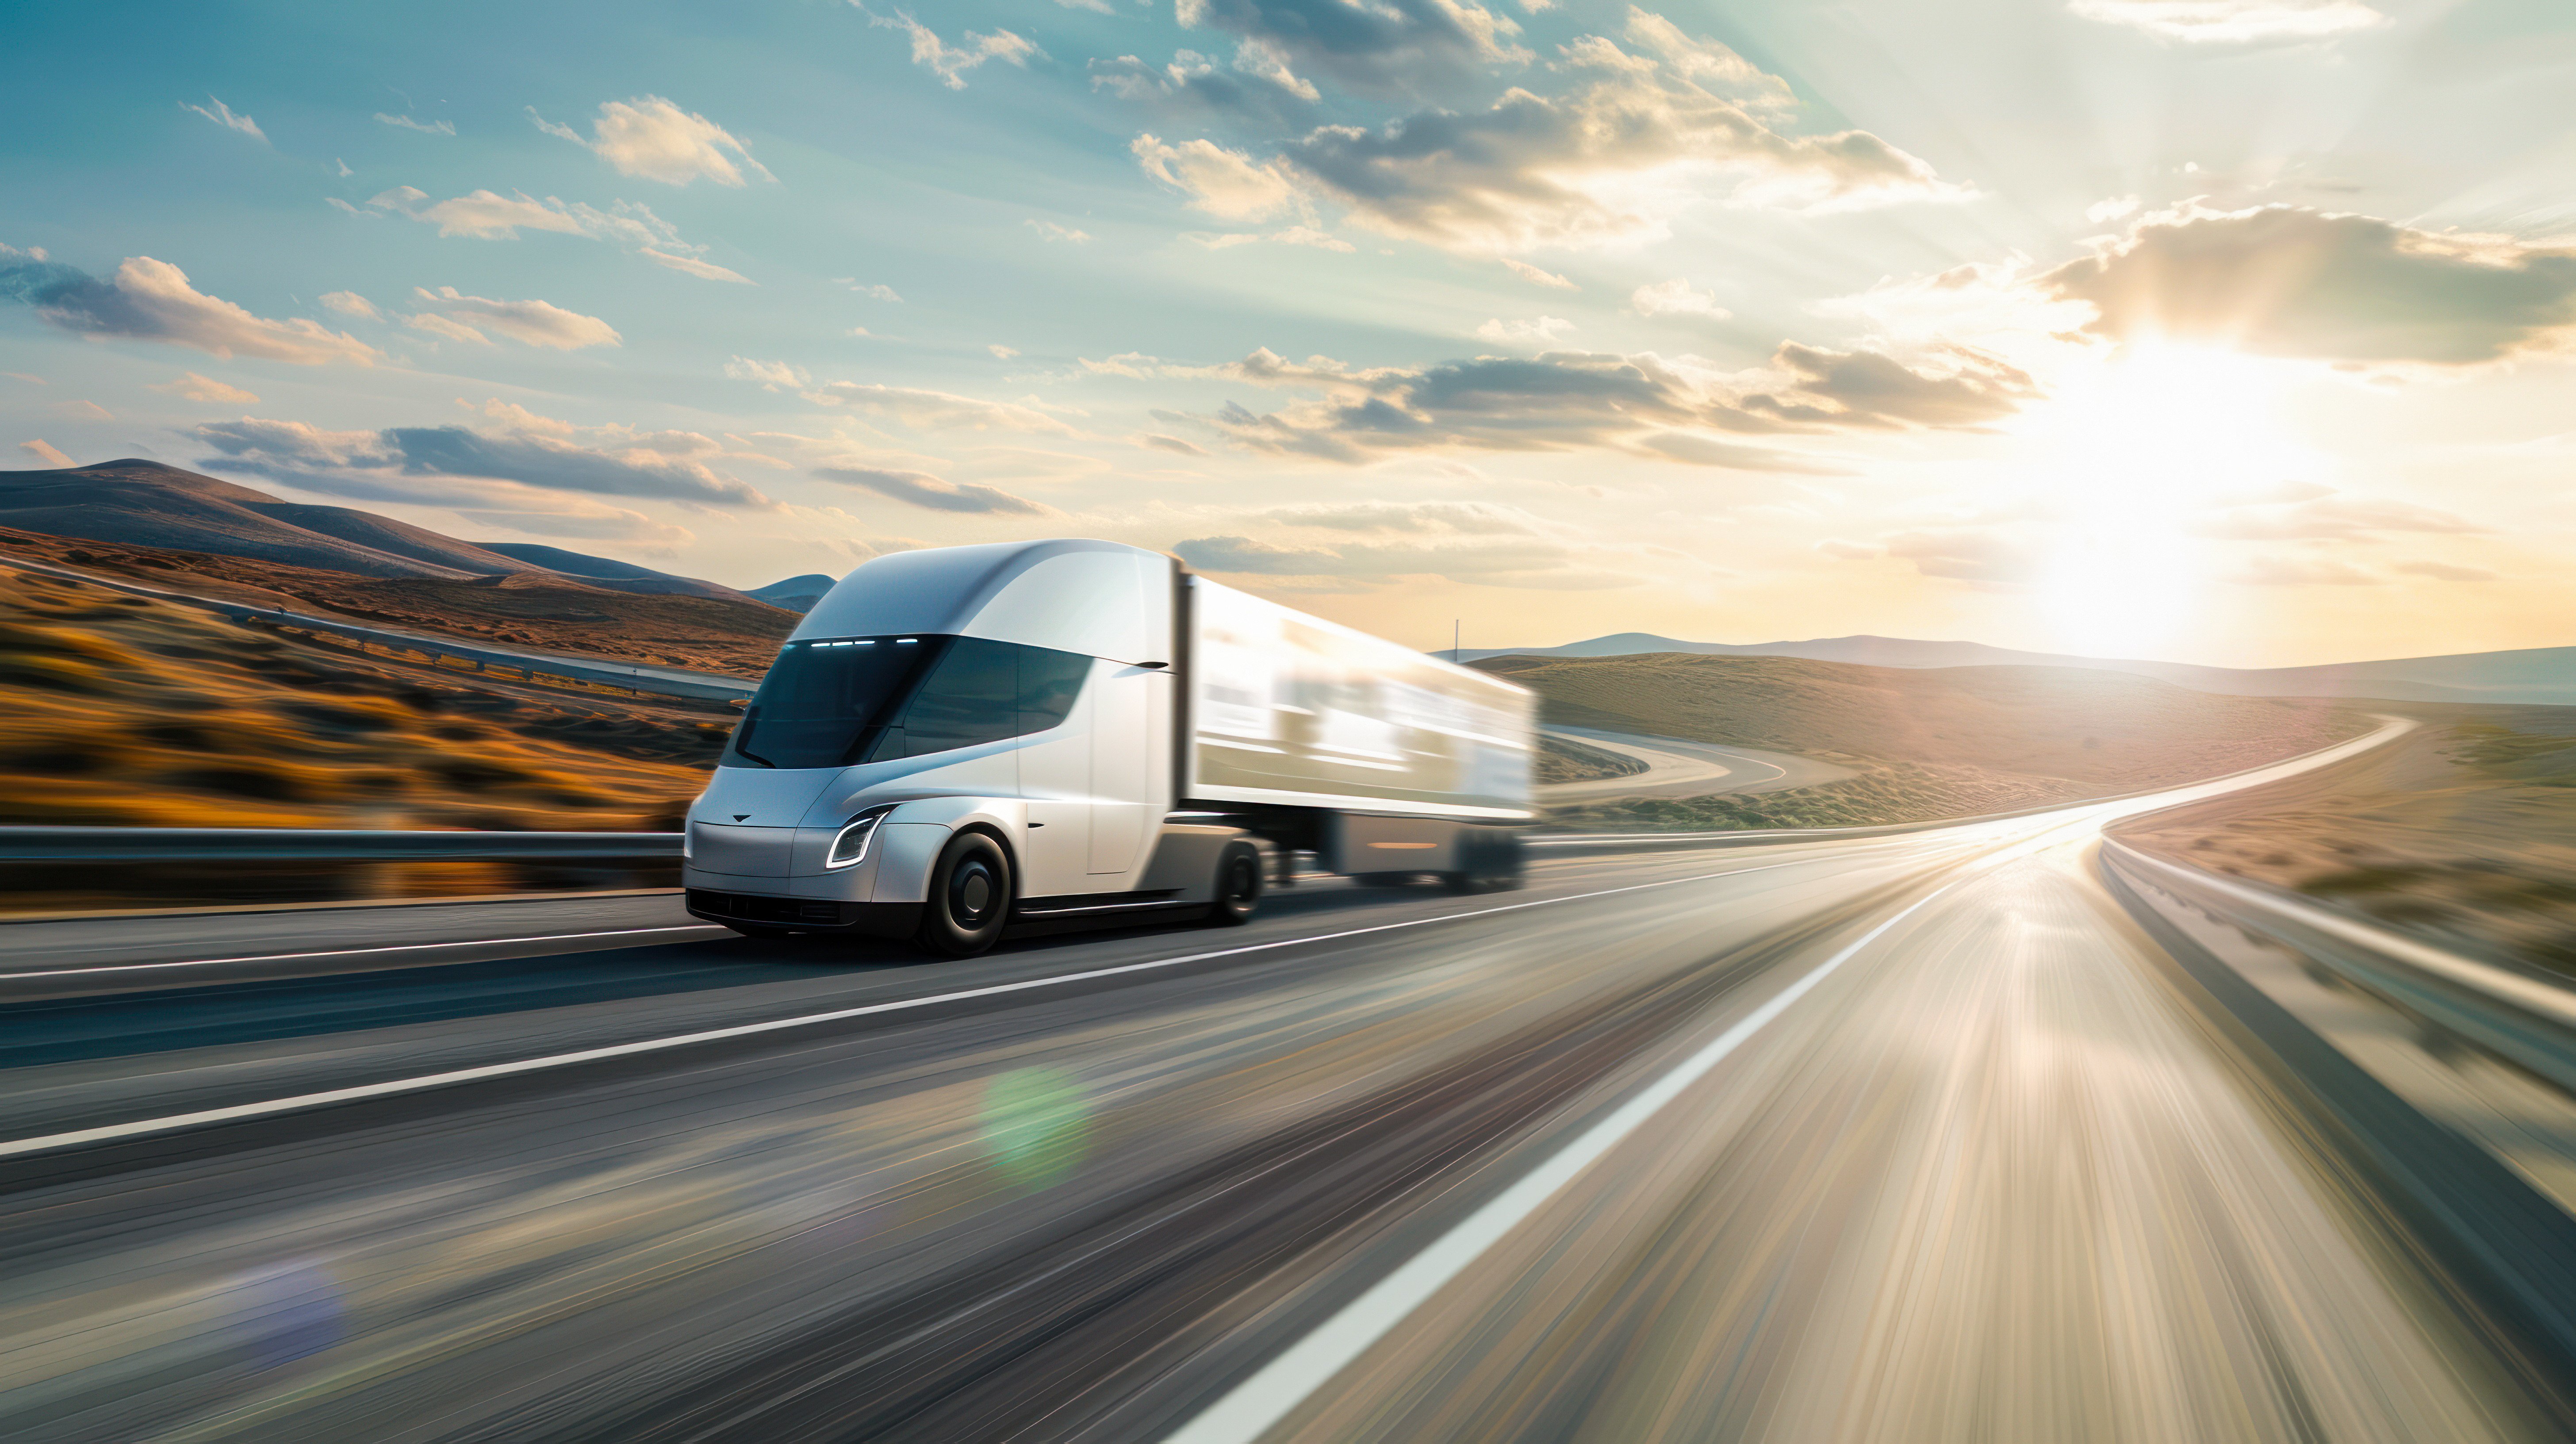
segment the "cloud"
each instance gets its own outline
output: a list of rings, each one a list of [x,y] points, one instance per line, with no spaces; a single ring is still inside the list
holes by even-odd
[[[2395,563],[2393,569],[2398,572],[2422,576],[2436,580],[2462,582],[2479,582],[2499,579],[2501,574],[2488,568],[2448,563],[2432,560],[2416,560]]]
[[[1139,135],[1129,147],[1149,177],[1188,195],[1191,207],[1227,220],[1257,220],[1297,208],[1300,198],[1285,169],[1277,163],[1257,164],[1246,155],[1201,139],[1169,146],[1150,133]]]
[[[447,339],[473,344],[490,345],[490,339],[472,327],[433,313],[423,313],[406,317],[404,324],[414,329]]]
[[[1728,47],[1714,41],[1695,39],[1665,18],[1630,5],[1622,33],[1633,42],[1660,55],[1673,70],[1695,82],[1727,94],[1756,110],[1783,110],[1794,104],[1794,95],[1785,81],[1759,69]]]
[[[1566,277],[1513,258],[1505,257],[1500,261],[1511,273],[1533,284],[1555,289],[1578,290],[1577,285]]]
[[[1024,69],[1031,57],[1045,58],[1045,52],[1032,42],[1009,30],[997,29],[989,35],[966,31],[963,44],[951,47],[907,12],[897,11],[892,17],[875,14],[858,0],[850,2],[866,16],[871,27],[903,30],[910,36],[912,62],[934,72],[950,90],[965,89],[964,74],[995,58]]]
[[[1886,539],[1884,553],[1910,562],[1921,575],[1993,586],[2010,586],[2030,582],[2042,574],[2046,563],[2042,549],[2031,540],[1994,527],[1954,527],[1908,531]]]
[[[601,508],[546,512],[455,507],[456,514],[478,524],[535,536],[623,542],[662,552],[694,541],[695,534],[683,527],[659,521],[623,508]]]
[[[756,284],[736,271],[706,261],[696,256],[674,254],[655,249],[647,248],[636,253],[661,266],[703,279],[722,281],[740,284]]]
[[[235,112],[218,99],[209,95],[209,106],[200,106],[182,101],[180,105],[182,109],[196,113],[222,126],[248,135],[266,144],[269,140],[252,118]]]
[[[39,317],[57,327],[96,338],[123,337],[191,347],[227,359],[238,355],[299,365],[349,364],[372,365],[380,353],[345,333],[335,333],[308,319],[272,320],[258,317],[238,305],[195,291],[179,267],[147,257],[126,258],[112,280],[102,281],[65,264],[0,257],[0,300],[18,300],[34,307]]]
[[[1843,476],[1858,474],[1849,466],[1797,452],[1724,441],[1692,432],[1668,431],[1639,436],[1634,443],[1636,449],[1681,463],[1733,470],[1780,474]]]
[[[1354,532],[1429,533],[1472,535],[1536,534],[1540,530],[1534,518],[1519,510],[1480,502],[1369,502],[1282,507],[1260,513],[1258,518],[1275,524]]]
[[[2395,361],[2465,366],[2564,343],[2576,322],[2576,246],[2526,244],[2501,237],[2426,232],[2368,217],[2276,205],[2230,213],[2189,208],[2150,216],[2125,240],[2038,278],[2047,294],[2091,303],[2099,311],[2089,330],[2119,341],[2173,338],[2217,342],[2260,354],[2362,363]]]
[[[480,431],[460,426],[391,428],[375,431],[327,432],[300,422],[245,418],[237,422],[200,424],[192,434],[218,454],[204,463],[308,488],[369,495],[418,500],[425,494],[394,483],[422,477],[501,481],[570,492],[690,502],[734,508],[769,508],[776,505],[756,490],[695,461],[648,443],[612,451],[585,447],[539,431]]]
[[[1814,550],[1844,560],[1873,560],[1886,554],[1886,548],[1877,544],[1857,542],[1838,538],[1829,538],[1814,543]]]
[[[2089,222],[2100,224],[2122,219],[2138,211],[2142,203],[2141,197],[2134,195],[2107,198],[2089,205],[2084,213]]]
[[[1228,151],[1239,197],[1256,196],[1245,173],[1262,171],[1345,208],[1352,222],[1389,235],[1463,252],[1504,253],[1548,245],[1582,246],[1663,236],[1673,211],[1720,196],[1735,204],[1818,212],[1911,201],[1955,201],[1973,192],[1939,179],[1929,164],[1862,130],[1798,138],[1780,134],[1738,102],[1713,92],[1674,62],[1631,57],[1597,35],[1563,48],[1573,88],[1553,98],[1516,87],[1483,111],[1421,110],[1374,130],[1345,125],[1317,127],[1266,162]]]
[[[1761,461],[1753,470],[1814,471],[1819,465],[1786,454],[1729,453],[1718,443],[1685,439],[1693,431],[1774,433],[1974,427],[2001,419],[2040,393],[2031,376],[1987,354],[1959,346],[1928,351],[1915,366],[1870,350],[1845,352],[1785,343],[1766,368],[1732,374],[1651,354],[1548,352],[1526,359],[1488,356],[1418,368],[1353,369],[1324,356],[1295,364],[1265,349],[1219,367],[1189,367],[1133,356],[1084,365],[1095,372],[1227,380],[1322,394],[1263,415],[1233,403],[1195,420],[1252,449],[1353,463],[1384,451],[1458,446],[1540,451],[1599,446],[1719,466]]]
[[[1536,535],[1473,536],[1425,542],[1343,543],[1325,546],[1285,546],[1239,535],[1214,535],[1180,541],[1172,550],[1192,567],[1205,572],[1338,581],[1350,587],[1378,586],[1405,577],[1433,576],[1467,584],[1554,590],[1613,589],[1641,585],[1647,580],[1630,557],[1599,557]]]
[[[1034,229],[1041,239],[1050,242],[1060,242],[1076,244],[1086,243],[1093,239],[1087,232],[1050,221],[1030,218],[1025,220],[1024,224]]]
[[[1177,0],[1176,16],[1186,28],[1212,28],[1234,36],[1241,46],[1236,63],[1239,70],[1276,75],[1303,87],[1291,72],[1321,76],[1347,88],[1375,93],[1419,93],[1474,80],[1486,65],[1527,63],[1530,53],[1508,42],[1519,30],[1513,21],[1469,0],[1376,0],[1365,5],[1346,0]]]
[[[1631,297],[1631,307],[1642,316],[1673,315],[1696,316],[1712,320],[1726,319],[1732,314],[1717,304],[1713,294],[1696,289],[1687,279],[1676,279],[1637,287]]]
[[[95,422],[115,419],[112,413],[97,403],[87,400],[71,400],[52,403],[49,409],[66,419],[82,422]]]
[[[1140,446],[1166,451],[1185,456],[1204,457],[1211,455],[1207,450],[1179,437],[1156,433],[1138,435],[1134,440]]]
[[[622,174],[679,186],[703,177],[723,186],[742,187],[748,174],[773,181],[774,177],[751,156],[743,143],[720,126],[661,97],[646,94],[626,101],[602,102],[588,141],[567,125],[548,122],[530,106],[528,114],[539,129],[590,149]]]
[[[896,500],[932,510],[986,514],[1052,514],[1052,509],[998,489],[971,482],[953,482],[922,472],[847,465],[814,467],[813,474],[824,479],[862,487]]]
[[[899,420],[913,427],[927,429],[966,428],[1074,435],[1071,426],[1028,405],[989,401],[925,389],[893,387],[872,383],[831,382],[801,394],[820,405],[847,405]]]
[[[1249,45],[1239,48],[1234,69],[1220,69],[1212,59],[1188,49],[1177,51],[1173,60],[1159,69],[1133,54],[1087,62],[1094,90],[1107,90],[1127,101],[1155,104],[1172,112],[1210,114],[1279,124],[1320,97],[1314,87],[1276,63],[1276,54]]]
[[[382,320],[382,314],[375,305],[356,293],[345,291],[323,293],[319,300],[323,306],[337,313],[353,317],[371,320]]]
[[[2219,577],[2221,581],[2250,586],[2356,586],[2381,585],[2390,580],[2383,574],[2348,562],[2329,558],[2262,556],[2249,559]]]
[[[2400,501],[2329,495],[2291,504],[2250,505],[2231,508],[2218,515],[2197,520],[2189,529],[2196,535],[2216,540],[2355,540],[2389,532],[2463,534],[2489,530],[2454,513]]]
[[[406,114],[398,115],[379,111],[374,117],[377,121],[386,125],[427,134],[454,136],[456,132],[453,122],[444,119],[431,123],[424,123]]]
[[[988,343],[986,349],[997,359],[1006,360],[1014,358],[1021,354],[1017,349],[1010,346],[998,343]]]
[[[261,399],[251,392],[193,372],[185,372],[173,381],[153,384],[150,389],[179,395],[189,400],[212,404],[255,404]]]
[[[2390,17],[2356,0],[2070,0],[2068,10],[2079,17],[2138,30],[2162,40],[2198,44],[2243,45],[2320,41],[2387,25]]]
[[[430,310],[454,322],[500,333],[531,346],[562,350],[622,345],[622,336],[604,321],[533,299],[510,301],[461,294],[455,287],[442,287],[435,291],[415,287],[415,299]]]
[[[1488,319],[1478,327],[1475,333],[1479,338],[1500,343],[1513,343],[1544,346],[1552,345],[1563,336],[1577,329],[1574,323],[1562,318],[1542,316],[1532,319],[1505,321],[1499,318]]]
[[[1297,225],[1270,234],[1267,239],[1276,243],[1321,249],[1341,253],[1354,253],[1357,247],[1326,232],[1310,226]]]
[[[863,285],[856,282],[854,278],[836,278],[836,283],[845,285],[857,293],[879,300],[890,302],[901,302],[903,298],[892,287],[881,284],[871,284]]]
[[[729,378],[756,382],[769,391],[796,390],[811,384],[806,372],[785,362],[765,362],[734,355],[723,367],[723,374]]]
[[[42,438],[19,443],[20,449],[50,467],[68,467],[76,465],[67,455]]]
[[[507,198],[485,189],[425,206],[429,194],[406,184],[369,199],[368,207],[437,226],[442,237],[515,240],[522,229],[573,235],[611,243],[661,265],[706,279],[753,284],[739,273],[701,259],[708,247],[685,244],[675,229],[643,204],[618,200],[606,211],[581,203],[567,204],[552,196],[540,201],[521,192]]]

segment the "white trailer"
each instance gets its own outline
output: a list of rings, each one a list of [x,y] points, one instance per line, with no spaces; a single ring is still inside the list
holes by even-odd
[[[1535,699],[1517,686],[1198,578],[1164,555],[1099,540],[1055,540],[900,552],[859,566],[813,607],[782,649],[687,820],[683,883],[691,913],[751,935],[822,931],[904,938],[953,957],[983,951],[1006,929],[1137,921],[1158,913],[1240,924],[1251,916],[1266,885],[1289,880],[1288,854],[1311,850],[1324,868],[1381,884],[1433,876],[1460,890],[1518,885],[1520,827],[1530,821]]]

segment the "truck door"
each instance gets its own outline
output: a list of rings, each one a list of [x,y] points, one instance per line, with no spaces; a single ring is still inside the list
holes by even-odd
[[[1092,777],[1094,688],[1089,685],[1089,673],[1114,670],[1114,664],[1031,647],[1020,648],[1020,730],[1032,739],[1020,750],[1020,780],[1029,826],[1025,839],[1020,894],[1029,898],[1059,897],[1099,891],[1089,877],[1093,818]]]
[[[1148,839],[1158,833],[1160,820],[1169,805],[1170,675],[1163,671],[1103,662],[1092,681],[1091,772],[1093,807],[1088,866],[1094,891],[1111,891],[1138,867]]]

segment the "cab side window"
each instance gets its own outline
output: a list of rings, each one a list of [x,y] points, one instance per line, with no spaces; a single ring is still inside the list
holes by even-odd
[[[1087,656],[1025,646],[1019,648],[1018,682],[1019,736],[1043,731],[1062,725],[1078,700],[1093,659]]]

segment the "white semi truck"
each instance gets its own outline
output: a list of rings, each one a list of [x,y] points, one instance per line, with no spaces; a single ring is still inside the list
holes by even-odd
[[[1162,554],[1098,540],[1053,540],[911,551],[870,560],[832,588],[796,628],[749,704],[686,827],[684,882],[690,912],[747,934],[838,933],[910,939],[933,952],[965,957],[991,946],[1005,931],[1189,916],[1230,925],[1248,921],[1267,885],[1291,878],[1290,854],[1311,851],[1325,869],[1382,885],[1434,875],[1460,891],[1518,885],[1521,828],[1530,821],[1535,698],[1522,688],[1205,580]]]

